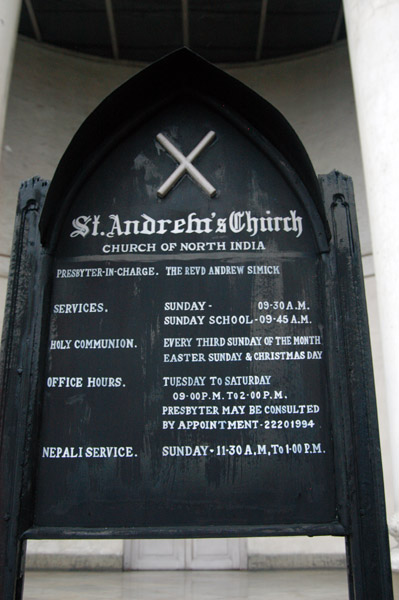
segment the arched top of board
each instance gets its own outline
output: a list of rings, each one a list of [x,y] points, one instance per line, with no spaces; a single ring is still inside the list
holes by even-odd
[[[52,253],[57,246],[68,215],[73,219],[89,215],[73,208],[83,201],[81,195],[94,178],[101,189],[107,184],[109,173],[115,173],[115,159],[122,154],[129,159],[124,165],[131,177],[132,191],[130,202],[143,201],[147,207],[153,202],[160,210],[163,202],[174,202],[177,189],[184,203],[193,201],[195,207],[198,194],[207,204],[208,209],[216,213],[221,201],[226,202],[228,193],[233,208],[239,196],[237,208],[260,203],[265,210],[272,210],[267,202],[281,204],[275,189],[269,190],[267,181],[260,181],[257,174],[265,170],[262,160],[282,183],[281,194],[295,196],[297,204],[311,224],[312,236],[318,252],[327,252],[330,236],[318,182],[309,158],[299,138],[284,117],[268,102],[240,82],[187,49],[183,48],[148,67],[122,85],[103,101],[84,122],[73,138],[59,164],[48,192],[40,223],[42,244]],[[277,211],[262,215],[282,220],[272,224],[287,230],[299,226],[295,216]],[[119,172],[112,184],[117,188],[125,185],[123,173]],[[109,197],[101,199],[97,194],[96,205],[113,201]]]

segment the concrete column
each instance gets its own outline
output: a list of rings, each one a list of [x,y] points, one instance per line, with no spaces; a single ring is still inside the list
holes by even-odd
[[[391,524],[391,532],[399,537],[399,320],[399,106],[399,4],[398,0],[344,0],[344,5],[354,86],[364,168],[372,238],[383,349],[392,456],[395,514]],[[394,561],[399,569],[399,556]]]
[[[7,105],[9,86],[13,63],[14,51],[19,21],[20,9],[22,0],[0,0],[0,159],[1,155],[4,125]]]

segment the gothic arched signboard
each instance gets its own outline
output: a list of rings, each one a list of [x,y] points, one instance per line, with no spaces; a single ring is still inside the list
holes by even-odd
[[[6,400],[4,422],[8,433],[22,411],[16,458],[10,459],[10,440],[3,441],[3,477],[17,470],[16,484],[4,501],[5,509],[18,498],[17,516],[11,536],[20,541],[30,537],[170,537],[323,534],[346,535],[352,557],[358,557],[365,532],[357,516],[362,503],[370,504],[376,525],[367,534],[383,548],[386,543],[378,458],[362,430],[375,426],[375,406],[367,370],[370,364],[350,183],[336,172],[318,182],[300,141],[280,113],[245,87],[184,49],[147,69],[107,98],[81,127],[64,156],[49,188],[38,179],[27,183],[22,189],[7,320],[11,322],[4,355]],[[354,343],[363,354],[360,360],[351,353]],[[364,492],[371,473],[377,483]],[[22,397],[20,410],[12,403]]]

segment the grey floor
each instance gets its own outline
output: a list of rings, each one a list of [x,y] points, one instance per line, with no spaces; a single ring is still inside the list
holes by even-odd
[[[159,600],[321,600],[348,600],[346,572],[339,570],[304,570],[302,571],[182,571],[112,572],[53,572],[27,571],[25,580],[24,600]]]

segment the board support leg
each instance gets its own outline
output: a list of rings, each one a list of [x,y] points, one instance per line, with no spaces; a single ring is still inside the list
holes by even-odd
[[[24,573],[26,550],[27,541],[14,540],[8,546],[6,559],[1,569],[0,578],[0,596],[2,600],[23,600]]]
[[[27,540],[17,542],[16,563],[16,572],[14,600],[22,600],[23,596],[24,581],[25,565],[26,556]]]
[[[350,537],[346,535],[345,540],[346,554],[347,570],[348,592],[348,596],[349,600],[355,600],[355,595],[353,575],[353,571],[351,557],[350,541]]]
[[[393,594],[381,457],[370,345],[359,239],[356,222],[353,188],[350,178],[337,172],[320,177],[327,210],[331,223],[332,243],[337,273],[337,300],[343,320],[343,334],[340,341],[340,350],[345,362],[347,374],[347,386],[341,392],[345,400],[349,436],[347,440],[347,461],[346,465],[348,486],[346,508],[348,533],[346,540],[348,575],[351,597],[355,600],[392,600]]]

